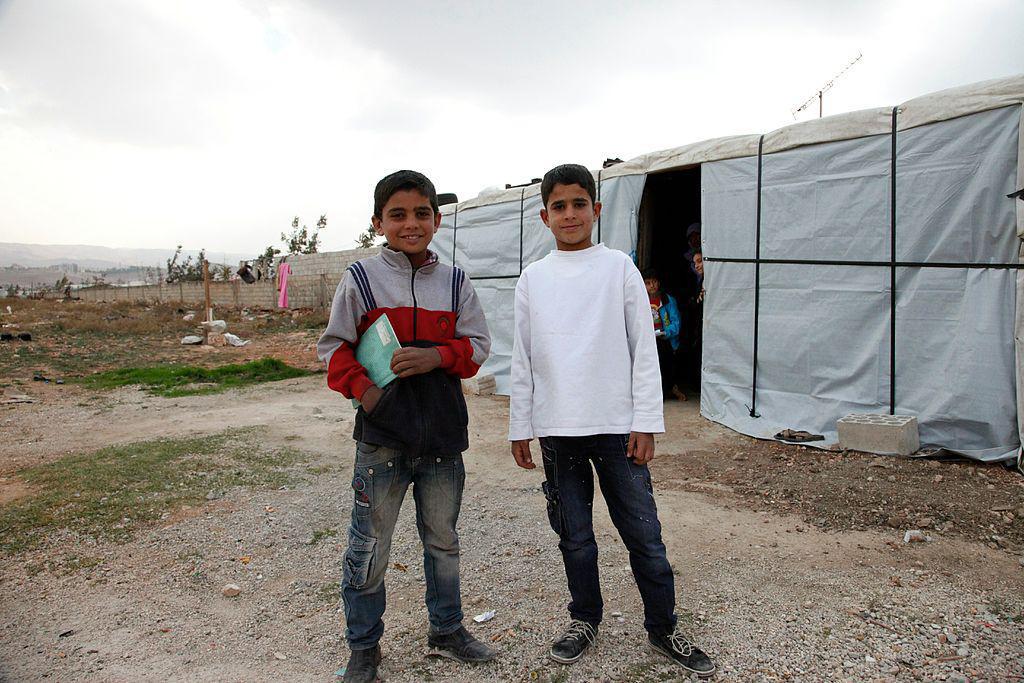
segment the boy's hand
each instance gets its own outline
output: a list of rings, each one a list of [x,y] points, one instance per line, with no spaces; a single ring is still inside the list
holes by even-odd
[[[364,393],[360,401],[365,413],[372,413],[376,407],[383,393],[381,389],[375,385],[368,388]]]
[[[649,433],[635,432],[631,432],[629,436],[627,451],[627,456],[633,460],[636,465],[644,465],[650,462],[654,458],[655,448],[655,442],[653,434]]]
[[[442,359],[439,351],[435,348],[424,348],[408,347],[395,350],[391,363],[391,369],[398,377],[403,378],[414,375],[426,373],[440,366]]]
[[[533,469],[537,466],[532,462],[532,455],[530,449],[530,439],[511,441],[511,452],[517,465],[525,469]]]

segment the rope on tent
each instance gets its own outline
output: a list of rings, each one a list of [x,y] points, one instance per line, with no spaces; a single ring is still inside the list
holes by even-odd
[[[458,204],[456,204],[454,213],[453,222],[453,232],[452,255],[452,265],[454,268],[456,259],[457,239],[457,229],[458,221],[457,223],[458,213]]]
[[[597,202],[601,202],[601,193],[602,177],[603,169],[598,170],[597,185]],[[597,243],[601,243],[601,216],[599,213],[597,219],[598,236]]]
[[[846,260],[767,258],[760,259],[752,258],[722,257],[708,257],[703,260],[721,263],[742,263],[753,264],[759,262],[763,264],[782,265],[841,266],[874,267],[889,268],[893,265],[892,261]],[[995,263],[895,261],[895,267],[900,268],[976,269],[1011,270],[1024,270],[1024,263]]]
[[[759,139],[758,147],[757,166],[756,230],[755,265],[755,287],[753,337],[753,352],[751,398],[751,405],[749,411],[750,417],[755,418],[761,417],[756,411],[757,370],[758,354],[758,331],[760,283],[761,243],[761,222],[763,145],[764,135],[762,134]]]
[[[897,270],[896,253],[896,222],[897,218],[896,195],[897,128],[897,121],[898,107],[892,108],[891,153],[891,212],[890,237],[891,241],[890,250],[890,390],[890,414],[895,415],[895,394],[896,372],[895,360],[896,342],[896,276]]]
[[[523,269],[523,251],[524,217],[525,193],[525,187],[524,187],[521,194],[520,218],[519,233],[519,274],[521,274]]]

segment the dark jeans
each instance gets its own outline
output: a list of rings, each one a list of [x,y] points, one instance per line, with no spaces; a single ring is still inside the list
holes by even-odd
[[[630,563],[644,606],[644,626],[650,633],[665,634],[673,631],[676,623],[674,579],[663,542],[648,467],[634,464],[625,454],[629,435],[596,435],[580,437],[545,437],[540,439],[546,479],[544,487],[551,526],[558,535],[571,597],[569,616],[596,625],[602,621],[603,602],[600,589],[598,566],[598,550],[593,530],[592,513],[595,469],[612,520],[629,553]]]
[[[676,360],[675,353],[669,341],[663,337],[657,337],[656,340],[663,394],[663,398],[673,398],[672,388],[677,383]]]
[[[360,442],[357,446],[353,482],[354,500],[341,586],[346,618],[346,637],[352,650],[374,647],[382,637],[384,626],[382,619],[386,605],[385,572],[388,567],[392,535],[403,500],[410,483],[414,484],[413,492],[416,506],[416,523],[424,549],[425,598],[431,631],[440,634],[452,633],[459,628],[463,619],[459,580],[460,545],[456,529],[465,480],[465,470],[461,454],[411,459],[394,449]]]

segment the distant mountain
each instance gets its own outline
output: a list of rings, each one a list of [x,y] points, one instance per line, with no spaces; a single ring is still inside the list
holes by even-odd
[[[173,256],[175,249],[146,249],[114,248],[90,245],[45,245],[10,243],[0,243],[0,267],[14,265],[29,267],[50,267],[73,263],[84,269],[97,270],[136,266],[166,267],[166,261]],[[225,262],[231,266],[242,260],[254,258],[255,254],[241,254],[217,252],[208,252],[207,257],[213,263]],[[197,250],[183,250],[183,257],[199,255]]]

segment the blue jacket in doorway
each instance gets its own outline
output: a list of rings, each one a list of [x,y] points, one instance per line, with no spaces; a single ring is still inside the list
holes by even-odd
[[[670,344],[674,352],[679,349],[680,343],[681,320],[678,307],[675,298],[666,293],[661,293],[661,304],[658,309],[658,314],[661,321],[661,329],[665,338]]]

